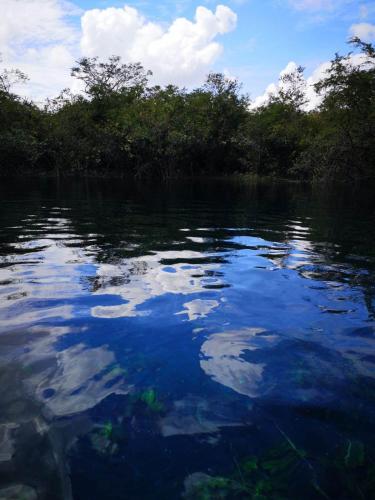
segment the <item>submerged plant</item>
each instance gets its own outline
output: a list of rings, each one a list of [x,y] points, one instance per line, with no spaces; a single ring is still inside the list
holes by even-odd
[[[252,456],[239,463],[234,455],[235,470],[228,477],[212,477],[205,474],[198,474],[190,476],[190,480],[185,481],[185,497],[195,500],[225,499],[278,500],[293,498],[298,498],[293,494],[302,487],[306,493],[306,485],[310,486],[310,496],[315,489],[315,497],[330,498],[318,482],[316,473],[309,459],[306,451],[298,447],[286,433],[274,422],[274,424],[283,438],[282,442],[277,446],[268,450],[260,456]]]
[[[235,459],[236,469],[229,477],[212,477],[204,474],[193,476],[185,485],[186,489],[185,497],[194,500],[229,499],[246,499],[259,500],[288,498],[288,492],[292,476],[299,466],[305,455],[303,450],[296,451],[287,443],[283,442],[280,446],[272,449],[260,457],[250,457],[239,464]]]
[[[118,444],[114,442],[109,438],[102,432],[93,432],[90,437],[92,447],[98,454],[106,456],[111,456],[117,453],[118,449]]]
[[[193,474],[185,480],[185,490],[184,497],[193,500],[234,499],[265,500],[273,500],[309,498],[319,498],[347,500],[361,499],[368,500],[375,497],[375,462],[369,455],[367,447],[361,441],[353,439],[347,439],[338,447],[333,455],[315,456],[309,456],[306,451],[296,446],[289,436],[279,429],[285,439],[279,445],[268,450],[260,456],[252,456],[239,463],[234,457],[235,469],[227,476],[210,476],[206,474],[198,473]],[[318,479],[315,466],[319,469],[325,479],[324,490]]]
[[[139,397],[139,400],[146,404],[149,409],[153,412],[158,413],[163,411],[164,407],[164,406],[158,399],[156,391],[153,389],[148,389],[141,393]]]
[[[364,451],[364,446],[362,442],[349,440],[345,457],[345,466],[353,468],[363,465],[365,456]]]
[[[248,491],[239,483],[234,479],[218,476],[211,476],[201,473],[194,473],[185,480],[185,491],[183,496],[189,500],[207,500],[218,499],[241,498],[246,498],[248,497],[243,495]]]
[[[102,431],[103,436],[109,439],[112,437],[113,427],[112,422],[109,421],[104,424]]]
[[[91,433],[90,437],[91,443],[93,447],[99,454],[108,456],[113,455],[118,452],[119,447],[119,443],[124,441],[125,437],[124,434],[124,430],[121,425],[114,426],[111,421],[107,421],[93,432]]]
[[[336,449],[335,456],[331,459],[322,459],[321,461],[325,468],[327,476],[332,478],[331,484],[332,484],[333,495],[337,496],[337,491],[346,499],[366,499],[375,498],[375,462],[370,456],[369,451],[362,441],[347,439],[343,444]]]

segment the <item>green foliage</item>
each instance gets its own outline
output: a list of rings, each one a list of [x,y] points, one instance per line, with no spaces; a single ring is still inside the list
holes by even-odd
[[[156,391],[153,389],[148,389],[140,394],[139,396],[139,400],[146,404],[149,410],[156,413],[163,411],[164,407],[163,405],[158,399]]]
[[[113,429],[112,421],[111,423],[110,421],[104,424],[102,431],[103,435],[108,439],[110,439],[112,435]]]
[[[346,439],[343,443],[336,448],[333,456],[321,458],[320,462],[324,467],[326,475],[330,478],[330,482],[332,491],[332,498],[336,493],[336,491],[341,491],[342,497],[350,499],[354,498],[363,499],[375,498],[375,463],[373,459],[370,455],[370,449],[362,442],[358,440]]]
[[[375,48],[357,38],[350,42],[360,53],[355,55],[357,63],[353,63],[353,54],[335,56],[329,69],[315,87],[323,98],[319,109],[306,111],[307,91],[303,68],[299,67],[281,77],[278,91],[260,108],[251,110],[249,98],[242,94],[240,83],[219,73],[210,73],[202,87],[189,91],[173,86],[148,86],[149,73],[138,63],[124,64],[116,55],[103,62],[96,58],[81,58],[72,70],[72,75],[82,82],[85,94],[74,95],[67,89],[41,109],[11,93],[13,84],[24,82],[27,78],[18,69],[0,71],[0,173],[18,172],[97,173],[164,179],[179,176],[216,175],[239,173],[307,180],[333,179],[362,180],[375,180]]]
[[[6,94],[10,95],[12,87],[17,84],[24,83],[28,80],[28,77],[22,72],[18,69],[4,69],[0,74],[0,92]],[[1,56],[0,61],[1,63]]]
[[[235,461],[237,465],[235,472],[228,477],[212,477],[204,475],[198,476],[196,481],[189,485],[186,497],[199,500],[219,499],[224,498],[260,500],[267,499],[289,499],[290,483],[304,459],[305,453],[300,450],[296,451],[290,444],[286,442],[275,448],[269,450],[263,455],[259,457],[251,457],[239,464]],[[298,474],[303,473],[298,470]]]
[[[196,472],[185,481],[185,497],[192,500],[231,499],[245,499],[254,500],[299,498],[302,490],[306,498],[322,498],[365,499],[374,498],[375,492],[375,464],[363,442],[356,440],[344,440],[333,452],[325,453],[320,456],[313,456],[296,446],[287,435],[280,430],[285,439],[277,446],[266,451],[257,457],[250,457],[239,464],[234,457],[235,469],[229,476],[210,476]]]
[[[71,75],[84,83],[85,87],[85,92],[90,96],[96,98],[102,98],[114,93],[121,93],[129,88],[136,87],[145,88],[148,78],[152,73],[144,70],[140,63],[136,63],[122,64],[119,56],[111,56],[107,62],[99,62],[97,57],[91,58],[86,57],[82,58],[77,62],[77,66],[73,67],[71,71]]]
[[[32,167],[37,164],[44,167],[45,153],[45,122],[43,114],[37,107],[32,104],[22,101],[11,94],[0,91],[0,175],[8,172],[21,171]]]
[[[348,467],[357,467],[363,465],[364,461],[364,446],[362,442],[356,441],[353,442],[349,439],[347,450],[345,456],[345,465]]]
[[[95,430],[90,434],[90,438],[91,444],[94,450],[99,454],[105,456],[110,456],[115,455],[118,451],[118,444],[116,441],[115,429],[111,421],[108,421]]]
[[[184,496],[189,500],[213,500],[228,499],[251,498],[246,496],[246,489],[242,487],[240,483],[228,478],[218,476],[214,477],[202,474],[195,480],[189,486]]]
[[[323,95],[323,101],[320,108],[321,130],[317,137],[323,146],[326,152],[320,168],[325,168],[328,175],[353,179],[374,177],[375,147],[375,55],[373,45],[362,42],[357,38],[353,38],[350,43],[361,50],[360,58],[354,65],[351,52],[345,56],[336,55],[325,77],[315,85],[316,90]],[[315,140],[313,147],[318,146]]]

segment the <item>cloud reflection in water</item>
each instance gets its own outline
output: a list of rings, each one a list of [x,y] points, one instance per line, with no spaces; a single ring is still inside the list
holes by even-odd
[[[151,311],[136,309],[141,305],[153,298],[159,297],[165,294],[178,294],[187,295],[210,291],[205,288],[208,280],[212,285],[212,278],[208,273],[213,273],[220,268],[220,264],[207,261],[207,255],[193,251],[166,251],[155,253],[150,256],[145,256],[140,260],[135,258],[124,261],[119,265],[105,264],[100,265],[97,270],[97,276],[99,283],[94,295],[118,295],[128,302],[124,304],[105,306],[94,306],[91,311],[93,317],[102,318],[134,317],[148,315]],[[189,316],[208,312],[193,310],[199,304],[195,302],[187,312]],[[209,309],[216,307],[216,301],[207,302]],[[219,287],[223,282],[218,278],[214,278],[215,284]],[[168,268],[163,264],[168,260]],[[188,265],[192,260],[195,265]]]
[[[258,328],[247,328],[239,331],[230,331],[211,335],[203,344],[201,348],[201,354],[200,365],[203,371],[210,377],[217,382],[227,387],[232,389],[236,392],[251,397],[257,397],[260,393],[260,385],[265,365],[261,363],[251,363],[243,358],[245,351],[253,351],[258,349],[265,345],[274,345],[278,340],[277,335],[263,335],[265,330]]]

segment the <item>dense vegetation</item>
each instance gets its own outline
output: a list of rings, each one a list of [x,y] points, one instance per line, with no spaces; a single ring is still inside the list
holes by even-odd
[[[119,57],[112,57],[105,63],[95,58],[82,58],[72,70],[72,75],[83,82],[85,92],[76,96],[66,89],[56,98],[48,101],[43,109],[12,93],[13,84],[28,79],[19,70],[4,70],[0,75],[0,174],[50,172],[63,174],[76,173],[105,173],[165,178],[177,176],[230,174],[237,172],[303,180],[340,179],[352,180],[375,179],[375,48],[357,38],[350,42],[361,54],[354,64],[352,54],[336,55],[323,79],[314,88],[323,97],[318,108],[306,112],[306,85],[301,68],[283,77],[278,91],[261,107],[252,110],[249,98],[241,93],[241,84],[220,74],[211,73],[202,87],[189,91],[171,85],[164,88],[147,84],[150,74],[139,64],[122,64]]]

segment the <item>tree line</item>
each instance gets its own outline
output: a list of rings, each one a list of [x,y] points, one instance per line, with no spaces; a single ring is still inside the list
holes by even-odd
[[[63,90],[57,98],[51,99],[42,107],[17,95],[12,91],[14,84],[27,81],[27,77],[20,70],[3,70],[0,74],[0,175],[21,174],[106,174],[165,179],[179,176],[224,175],[240,173],[310,181],[336,179],[354,181],[375,180],[375,47],[354,37],[349,43],[359,51],[354,62],[352,51],[345,55],[336,54],[322,79],[314,87],[322,102],[314,110],[306,111],[306,84],[301,67],[282,77],[278,88],[265,104],[254,110],[248,96],[244,94],[240,83],[219,73],[210,73],[202,87],[191,90],[170,85],[164,87],[148,85],[151,72],[145,70],[140,63],[125,64],[115,55],[104,62],[96,58],[81,58],[72,70],[72,75],[83,83],[83,92],[75,95],[68,89]]]

